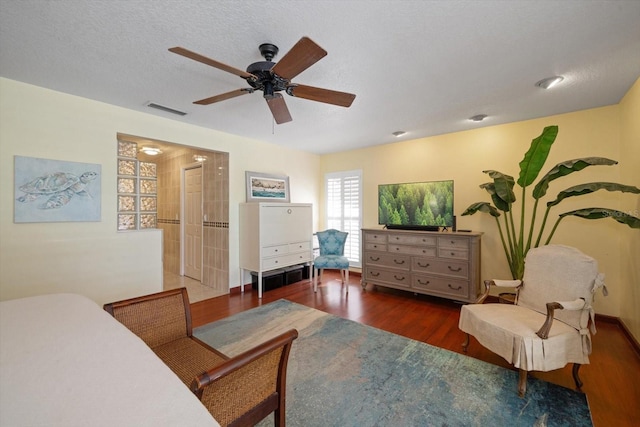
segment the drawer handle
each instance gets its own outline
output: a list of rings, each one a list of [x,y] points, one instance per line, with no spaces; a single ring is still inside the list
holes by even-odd
[[[373,258],[375,257],[370,257],[370,260],[373,261],[379,261],[380,259],[379,257]]]
[[[275,249],[274,252],[278,252],[278,249]]]
[[[450,289],[458,291],[462,289],[462,286],[460,285],[456,288],[455,288],[450,284],[448,284],[448,286]]]
[[[454,241],[450,241],[450,242],[452,245],[457,243]]]
[[[399,248],[398,247],[394,248],[397,250],[395,251],[399,251]]]
[[[376,277],[377,277],[381,274],[380,273],[374,272],[370,272],[370,275]]]
[[[277,260],[275,260],[275,264],[276,264],[280,261]]]
[[[451,256],[455,256],[456,253],[455,252],[451,252],[450,254]]]
[[[418,261],[417,263],[419,267],[425,268],[430,266],[430,264],[428,263],[424,265],[422,264]]]
[[[287,209],[287,213],[290,214],[292,213],[292,209]]]
[[[421,281],[423,280],[418,279],[418,283],[421,285],[426,285],[430,284],[430,281],[428,280],[425,282]]]
[[[403,260],[397,261],[399,260],[394,259],[394,263],[401,265],[405,263],[405,261]]]
[[[400,240],[400,239],[397,235],[395,238],[396,240]]]
[[[427,252],[427,250],[423,249],[422,251],[425,255]]]
[[[453,272],[458,272],[462,270],[462,267],[457,267],[459,268],[455,269],[450,266],[448,266],[448,269]]]
[[[394,278],[397,280],[401,281],[405,280],[405,277],[404,276],[398,277],[398,276],[394,274]]]

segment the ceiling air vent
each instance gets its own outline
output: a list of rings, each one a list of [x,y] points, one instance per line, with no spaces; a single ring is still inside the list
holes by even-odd
[[[150,102],[146,104],[148,105],[146,106],[153,108],[170,113],[182,116],[186,115],[188,113],[178,110],[155,103],[151,102]]]

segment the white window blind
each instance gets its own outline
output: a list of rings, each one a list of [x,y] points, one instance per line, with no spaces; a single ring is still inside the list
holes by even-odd
[[[361,170],[354,171],[334,172],[325,175],[327,216],[326,219],[327,228],[332,228],[347,232],[349,233],[345,247],[345,255],[349,260],[351,265],[355,267],[361,267],[360,254],[360,241],[362,194],[362,188]]]

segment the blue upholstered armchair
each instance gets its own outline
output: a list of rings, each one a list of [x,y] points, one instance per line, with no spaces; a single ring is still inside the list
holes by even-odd
[[[315,233],[318,239],[320,255],[314,258],[314,268],[316,271],[314,285],[314,292],[317,292],[317,285],[318,281],[322,282],[322,274],[324,269],[335,269],[340,270],[341,279],[346,288],[346,293],[348,293],[349,267],[349,261],[344,255],[344,248],[348,233],[333,229],[328,230]]]

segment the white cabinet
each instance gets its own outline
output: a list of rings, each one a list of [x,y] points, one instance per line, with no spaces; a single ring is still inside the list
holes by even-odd
[[[258,273],[258,296],[262,299],[262,273],[268,271],[299,264],[308,264],[310,269],[313,258],[312,245],[312,204],[300,203],[241,203],[239,211],[239,225],[240,249],[239,260],[241,281],[244,281],[244,271],[252,271]]]

